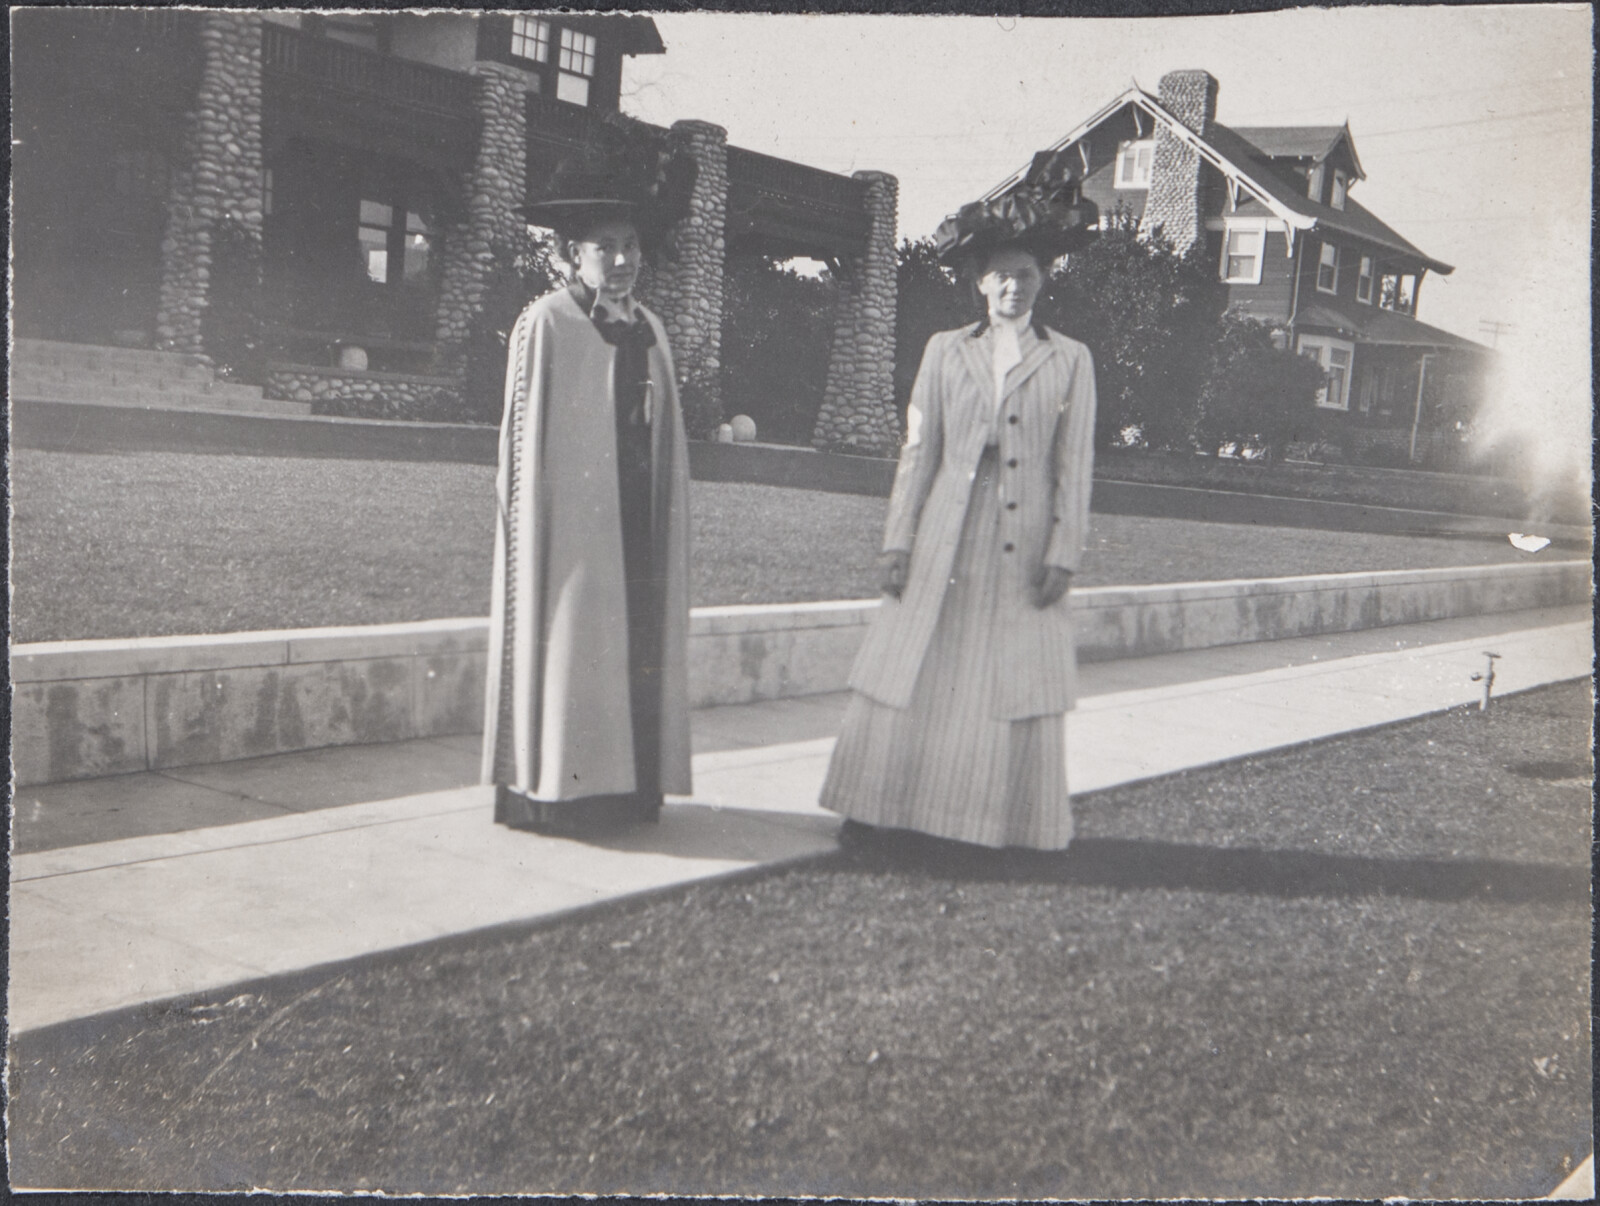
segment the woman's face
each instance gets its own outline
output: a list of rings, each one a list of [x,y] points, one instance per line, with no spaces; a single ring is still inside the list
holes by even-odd
[[[602,223],[592,228],[580,239],[573,240],[570,245],[570,256],[577,278],[601,296],[620,298],[631,292],[639,273],[642,257],[640,242],[637,230],[633,223],[625,220],[615,220]]]
[[[978,281],[978,289],[987,301],[990,314],[1008,318],[1019,318],[1031,310],[1043,283],[1043,275],[1037,260],[1031,253],[1015,248],[1002,248],[988,257]]]

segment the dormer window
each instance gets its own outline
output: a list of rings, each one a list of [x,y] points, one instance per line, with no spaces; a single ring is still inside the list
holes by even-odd
[[[1155,143],[1154,138],[1120,143],[1114,178],[1114,188],[1148,190],[1151,184]]]
[[[1319,292],[1338,293],[1339,257],[1337,245],[1325,241],[1321,244],[1316,286]]]
[[[515,57],[541,63],[547,62],[549,57],[551,27],[549,21],[524,13],[513,15],[510,52]]]
[[[557,99],[584,106],[589,103],[590,80],[595,70],[597,43],[595,36],[564,28],[560,30],[560,43],[556,94]]]
[[[1333,182],[1330,203],[1333,208],[1340,210],[1344,210],[1348,188],[1348,175],[1344,171],[1336,169],[1333,176]]]
[[[1308,173],[1307,195],[1310,200],[1320,202],[1322,197],[1324,174],[1322,165],[1318,164],[1312,167]]]

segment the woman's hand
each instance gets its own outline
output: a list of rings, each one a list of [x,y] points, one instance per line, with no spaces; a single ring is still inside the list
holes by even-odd
[[[1036,606],[1041,609],[1052,606],[1066,594],[1071,584],[1072,571],[1053,566],[1045,566],[1034,582],[1034,601]]]
[[[890,550],[879,555],[877,563],[881,592],[897,599],[901,598],[908,576],[910,553],[902,550]]]

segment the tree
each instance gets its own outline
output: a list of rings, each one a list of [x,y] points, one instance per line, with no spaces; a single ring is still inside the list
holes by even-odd
[[[1229,442],[1264,449],[1270,459],[1285,441],[1311,437],[1319,425],[1314,398],[1325,377],[1317,361],[1282,348],[1271,327],[1231,311],[1221,315],[1196,403],[1190,435],[1195,447],[1210,452]]]
[[[1141,239],[1136,216],[1121,205],[1106,216],[1101,234],[1086,248],[1069,256],[1066,266],[1052,274],[1034,310],[1047,324],[1087,344],[1096,359],[1098,398],[1096,444],[1103,448],[1117,442],[1124,432],[1134,428],[1149,447],[1189,447],[1198,389],[1211,346],[1216,340],[1222,293],[1214,270],[1199,249],[1181,257],[1160,228]]]
[[[926,344],[933,334],[975,322],[982,311],[976,294],[956,279],[955,274],[938,262],[931,237],[920,240],[903,240],[898,250],[895,355],[893,375],[895,401],[903,417]]]

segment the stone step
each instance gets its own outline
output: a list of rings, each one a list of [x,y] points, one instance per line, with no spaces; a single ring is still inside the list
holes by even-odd
[[[13,366],[13,381],[30,384],[103,385],[160,389],[203,389],[215,380],[211,370],[200,365],[121,367],[97,370],[77,365],[42,365],[19,360]]]
[[[199,358],[189,354],[146,349],[126,348],[27,338],[20,338],[14,341],[13,363],[53,367],[78,367],[92,371],[135,370],[143,368],[170,369],[198,368],[205,372],[207,365]]]
[[[9,396],[19,400],[175,410],[209,410],[259,414],[308,415],[312,411],[307,403],[264,399],[261,387],[217,379],[212,368],[195,355],[32,339],[15,341]]]
[[[109,375],[100,377],[84,376],[67,379],[41,379],[25,373],[13,375],[10,387],[11,396],[24,399],[45,400],[97,401],[106,398],[124,396],[151,400],[158,405],[163,398],[189,396],[216,395],[219,400],[247,401],[260,395],[259,389],[248,395],[240,395],[235,387],[220,387],[210,381],[184,383],[118,380]]]
[[[162,391],[138,388],[100,386],[84,388],[56,383],[40,387],[26,388],[14,382],[11,397],[17,401],[93,405],[155,409],[232,411],[240,413],[309,415],[312,407],[307,403],[263,398],[258,387],[223,386],[207,391]]]

